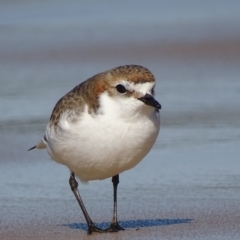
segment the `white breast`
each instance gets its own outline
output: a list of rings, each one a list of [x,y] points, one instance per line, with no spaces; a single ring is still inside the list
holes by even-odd
[[[120,173],[133,167],[140,162],[151,149],[157,137],[160,126],[160,121],[159,112],[153,108],[145,106],[142,111],[135,115],[129,117],[125,116],[120,117],[117,113],[113,114],[108,112],[104,112],[97,115],[91,115],[86,111],[78,117],[75,116],[75,121],[70,121],[67,113],[61,117],[60,124],[61,130],[56,130],[48,124],[46,131],[46,137],[48,142],[47,146],[49,155],[56,161],[67,166],[72,171],[83,181],[102,179],[108,178]]]

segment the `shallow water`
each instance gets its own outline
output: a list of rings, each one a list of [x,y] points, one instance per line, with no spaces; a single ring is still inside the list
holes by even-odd
[[[0,163],[0,233],[1,239],[14,239],[35,238],[57,239],[85,237],[84,226],[85,221],[68,186],[69,173],[66,168],[51,161],[45,151],[26,151],[41,138],[53,107],[57,100],[76,85],[97,73],[119,65],[132,63],[144,65],[152,71],[157,80],[156,97],[162,106],[161,115],[162,122],[160,134],[152,151],[136,168],[121,174],[119,189],[119,217],[123,225],[127,225],[128,231],[111,236],[121,239],[168,239],[239,239],[239,219],[240,177],[239,173],[240,139],[240,70],[239,1],[185,1],[186,5],[174,1],[174,7],[167,1],[141,1],[128,3],[124,1],[112,3],[106,1],[100,5],[95,2],[91,4],[86,1],[71,1],[70,5],[62,1],[20,1],[1,1],[0,6]],[[112,203],[112,188],[110,180],[90,182],[79,187],[93,220],[100,224],[105,224],[111,219]]]

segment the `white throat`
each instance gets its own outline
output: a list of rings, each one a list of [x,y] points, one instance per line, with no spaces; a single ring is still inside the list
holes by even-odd
[[[112,118],[121,118],[127,120],[133,120],[134,122],[134,119],[144,117],[144,118],[149,116],[150,115],[155,111],[156,111],[153,107],[147,106],[144,103],[137,99],[133,97],[127,97],[129,98],[119,96],[115,96],[113,97],[108,94],[108,92],[103,92],[99,98],[100,107],[99,108],[98,113],[101,114],[107,115]]]

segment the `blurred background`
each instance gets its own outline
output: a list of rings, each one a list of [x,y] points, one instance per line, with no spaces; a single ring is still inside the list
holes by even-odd
[[[41,1],[31,0],[1,0],[0,6],[0,181],[2,192],[0,203],[6,209],[5,213],[10,222],[14,220],[15,212],[8,214],[13,205],[18,206],[18,199],[47,198],[62,198],[74,200],[67,181],[68,173],[67,169],[49,161],[47,153],[39,151],[26,152],[26,150],[36,144],[43,134],[52,110],[59,98],[78,84],[97,73],[120,65],[131,64],[140,64],[152,71],[157,81],[156,98],[162,105],[161,116],[162,122],[160,135],[152,153],[135,169],[125,173],[125,194],[129,193],[129,181],[135,182],[131,189],[158,181],[162,187],[161,191],[172,199],[181,196],[185,197],[194,192],[201,199],[213,194],[220,198],[230,194],[234,198],[239,198],[240,194],[239,188],[234,188],[240,181],[239,169],[240,117],[240,0],[180,0],[123,1],[45,0]],[[198,190],[192,191],[196,186],[210,186],[215,188],[225,186],[223,191]],[[50,193],[47,187],[51,180],[60,182]],[[134,178],[141,171],[150,175],[146,179]],[[86,198],[91,198],[91,193],[87,193],[87,188],[84,184]],[[28,210],[32,203],[21,202]],[[111,184],[108,180],[109,189],[105,190],[111,195]],[[148,192],[148,196],[159,197],[156,193],[152,195]],[[152,191],[143,188],[145,192]]]
[[[177,1],[123,1],[119,2],[105,1],[64,1],[60,0],[36,1],[0,1],[0,70],[1,74],[0,103],[0,113],[1,129],[5,129],[6,124],[22,125],[45,124],[56,101],[64,94],[76,85],[95,74],[119,65],[132,64],[144,65],[152,71],[157,80],[156,96],[163,106],[162,115],[164,125],[175,124],[218,124],[226,121],[239,122],[239,103],[240,86],[239,82],[240,72],[239,62],[240,58],[240,4],[238,0],[213,0],[193,1],[189,0]]]

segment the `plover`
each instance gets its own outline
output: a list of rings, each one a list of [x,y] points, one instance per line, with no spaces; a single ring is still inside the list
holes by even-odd
[[[48,153],[53,160],[68,167],[70,171],[70,175],[69,184],[82,210],[88,226],[88,234],[95,232],[112,232],[124,230],[119,224],[117,218],[117,188],[119,181],[119,174],[134,167],[148,154],[156,140],[160,127],[160,117],[159,110],[162,106],[154,99],[154,93],[155,79],[153,75],[147,68],[137,65],[124,65],[98,74],[88,79],[75,87],[58,101],[53,110],[44,135],[37,145],[28,150],[47,148]],[[91,219],[84,205],[78,190],[78,183],[75,178],[76,175],[82,182],[112,178],[114,194],[113,202],[114,202],[113,218],[108,229],[101,229],[96,226]]]

